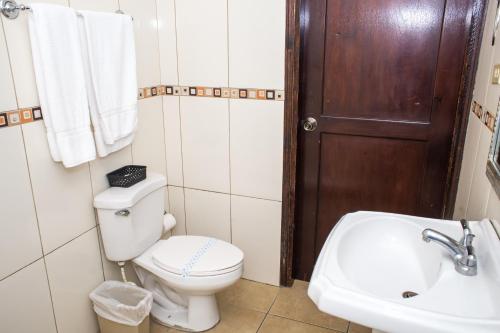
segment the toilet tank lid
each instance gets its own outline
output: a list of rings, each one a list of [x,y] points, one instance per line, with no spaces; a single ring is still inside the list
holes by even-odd
[[[148,173],[147,178],[128,188],[112,187],[102,192],[94,197],[94,207],[100,209],[117,209],[130,208],[140,200],[150,193],[162,187],[166,186],[166,179],[163,175],[154,173]]]

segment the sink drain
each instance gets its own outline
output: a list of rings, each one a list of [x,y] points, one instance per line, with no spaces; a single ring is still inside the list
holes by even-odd
[[[405,298],[410,298],[418,295],[418,293],[410,291],[405,291],[402,293],[402,297]]]

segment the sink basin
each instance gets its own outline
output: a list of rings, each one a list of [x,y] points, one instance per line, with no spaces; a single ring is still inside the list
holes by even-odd
[[[358,212],[344,216],[330,234],[317,261],[309,287],[308,294],[321,311],[386,332],[395,333],[457,333],[462,332],[487,333],[500,332],[500,242],[489,220],[469,223],[476,237],[473,243],[478,257],[478,275],[467,277],[456,272],[453,261],[449,254],[437,244],[423,242],[421,232],[426,228],[432,228],[458,240],[462,235],[462,229],[459,222],[375,212]]]
[[[434,285],[437,280],[443,259],[443,253],[438,247],[432,246],[422,241],[421,233],[423,229],[417,224],[395,216],[387,216],[382,219],[376,216],[372,216],[364,219],[362,223],[353,223],[346,226],[343,237],[338,241],[338,248],[335,252],[339,266],[346,278],[358,288],[374,295],[386,298],[400,299],[403,292],[407,291],[422,294]],[[380,232],[385,229],[389,232]]]

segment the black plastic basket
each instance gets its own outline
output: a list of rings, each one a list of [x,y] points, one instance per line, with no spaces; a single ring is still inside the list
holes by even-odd
[[[127,188],[145,179],[146,179],[146,166],[134,165],[127,165],[111,172],[106,175],[110,186],[113,187],[122,187]]]

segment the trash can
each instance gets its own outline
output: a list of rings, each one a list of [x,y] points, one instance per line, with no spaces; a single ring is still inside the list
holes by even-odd
[[[127,283],[116,281],[105,281],[90,293],[89,297],[93,302],[95,311],[97,315],[101,333],[149,333],[150,330],[149,317],[153,301],[152,293],[142,288]]]

